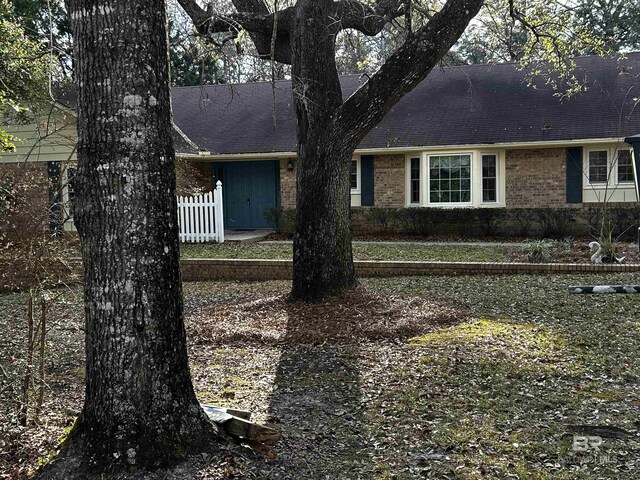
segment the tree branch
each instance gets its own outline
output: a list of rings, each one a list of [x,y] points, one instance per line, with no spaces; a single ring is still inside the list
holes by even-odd
[[[248,32],[261,58],[269,59],[273,57],[277,62],[291,64],[291,54],[289,30],[294,11],[293,6],[278,12],[278,21],[274,23],[274,13],[269,12],[267,5],[261,0],[232,0],[238,12],[225,15],[214,14],[212,10],[206,11],[198,5],[195,0],[178,0],[179,3],[192,20],[198,33],[206,39],[215,43],[214,35],[218,33],[229,32],[237,34],[244,29]],[[275,37],[275,49],[271,47],[274,25],[278,25]]]
[[[405,14],[406,0],[379,0],[374,7],[365,4],[356,0],[341,0],[336,3],[336,10],[335,17],[338,30],[347,29],[355,29],[368,36],[375,36],[381,31],[388,22]]]
[[[334,124],[335,135],[351,148],[355,148],[365,136],[401,98],[420,83],[449,50],[462,34],[471,20],[476,15],[483,4],[485,0],[448,0],[444,6],[426,25],[415,32],[405,42],[364,85],[355,92],[340,108]]]

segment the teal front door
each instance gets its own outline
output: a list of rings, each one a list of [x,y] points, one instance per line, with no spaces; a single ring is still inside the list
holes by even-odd
[[[213,181],[222,180],[225,229],[248,229],[271,228],[264,217],[265,210],[278,207],[279,203],[278,198],[279,161],[248,161],[244,162],[221,162],[213,164]]]

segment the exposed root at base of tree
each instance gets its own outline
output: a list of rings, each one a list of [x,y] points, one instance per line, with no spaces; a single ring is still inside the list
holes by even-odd
[[[401,340],[460,322],[470,317],[470,311],[445,300],[431,296],[385,295],[369,291],[361,287],[355,290],[319,303],[288,302],[285,295],[273,296],[244,301],[222,303],[203,311],[199,318],[190,323],[190,339],[198,343],[221,343],[246,342],[277,345],[313,344],[331,343],[348,344],[381,339],[396,339]]]
[[[63,443],[56,457],[38,471],[37,476],[39,480],[100,480],[107,478],[114,480],[122,479],[133,480],[139,479],[143,480],[166,479],[167,469],[175,468],[186,460],[190,460],[195,456],[219,455],[222,448],[232,438],[214,426],[207,432],[202,432],[197,441],[193,439],[187,440],[184,445],[176,445],[173,455],[166,451],[164,456],[157,451],[154,455],[157,463],[153,465],[141,466],[131,462],[121,462],[115,454],[113,459],[102,458],[99,465],[93,465],[92,460],[87,457],[86,452],[95,449],[89,448],[83,435],[73,440],[71,445]]]

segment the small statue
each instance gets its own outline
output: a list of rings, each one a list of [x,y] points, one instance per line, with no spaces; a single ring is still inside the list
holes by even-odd
[[[615,255],[607,256],[602,252],[602,248],[599,242],[593,241],[588,244],[591,253],[593,254],[590,259],[592,264],[602,264],[605,259],[609,263],[615,263],[622,264],[625,262],[626,256],[620,257],[616,257]]]

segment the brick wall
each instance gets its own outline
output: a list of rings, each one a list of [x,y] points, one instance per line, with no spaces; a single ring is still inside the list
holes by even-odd
[[[461,275],[552,274],[605,273],[623,272],[628,273],[640,271],[640,265],[634,264],[618,265],[513,263],[446,262],[390,261],[354,261],[357,274],[362,278],[434,275],[454,276]],[[247,281],[288,280],[292,279],[292,260],[218,259],[182,259],[181,264],[182,280],[186,282],[218,280],[243,280]],[[0,292],[28,286],[33,277],[27,270],[14,263],[4,263],[0,258],[0,269],[11,268],[11,278],[0,275]],[[79,259],[71,259],[63,264],[59,262],[50,266],[49,272],[55,271],[59,276],[59,280],[67,284],[79,283],[81,279],[81,265]]]
[[[296,202],[296,175],[295,168],[292,172],[287,170],[287,164],[290,159],[280,159],[280,186],[281,206],[285,209],[295,208]],[[297,169],[297,162],[295,159],[291,159],[296,167]]]
[[[566,150],[562,147],[552,149],[540,149],[506,150],[506,208],[547,207],[566,207]]]
[[[392,207],[396,208],[400,207],[404,207],[405,199],[405,159],[404,155],[380,155],[374,157],[374,205],[377,207]]]
[[[16,240],[49,231],[50,213],[49,191],[50,183],[48,177],[46,162],[21,162],[19,163],[6,163],[0,164],[0,185],[11,192],[11,199],[6,199],[5,195],[0,195],[0,239]]]

